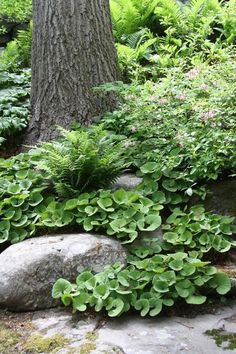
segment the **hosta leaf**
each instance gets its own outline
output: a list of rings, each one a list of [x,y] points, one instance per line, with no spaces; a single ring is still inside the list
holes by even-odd
[[[72,302],[73,297],[69,294],[65,294],[61,296],[61,300],[62,302],[65,306],[69,306]]]
[[[174,270],[177,271],[181,270],[183,267],[183,261],[181,260],[175,260],[177,259],[174,260],[169,263],[169,267]]]
[[[71,199],[67,201],[65,206],[64,209],[65,210],[72,210],[76,208],[78,204],[78,199]]]
[[[123,300],[119,299],[116,299],[112,301],[112,306],[110,310],[108,311],[108,315],[111,317],[115,317],[119,316],[122,312],[124,307],[124,303]]]
[[[22,189],[20,185],[16,184],[10,184],[7,189],[7,192],[10,194],[18,194],[20,193]]]
[[[162,310],[162,300],[160,299],[155,299],[154,306],[154,307],[149,313],[149,315],[153,317],[158,315]]]
[[[100,298],[104,300],[105,299],[109,296],[110,292],[108,287],[109,286],[105,284],[101,284],[97,286],[94,289],[93,294],[96,298]]]
[[[114,208],[108,208],[111,207],[113,203],[113,202],[111,198],[102,198],[98,200],[97,203],[102,209],[106,211],[108,209],[108,211],[114,211]]]
[[[143,317],[147,315],[150,309],[150,305],[148,300],[146,299],[140,299],[135,302],[135,306],[134,306],[136,310],[141,310],[141,313],[140,313],[142,317]]]
[[[231,283],[229,278],[227,274],[223,273],[217,273],[212,280],[211,283],[212,284],[213,284],[215,288],[216,286],[216,290],[220,295],[224,295],[230,291],[231,287]]]
[[[56,282],[53,286],[52,293],[52,297],[56,299],[61,297],[62,295],[66,293],[69,294],[72,290],[72,286],[70,282],[64,279],[61,278],[56,281]]]
[[[149,226],[145,228],[142,228],[139,230],[144,231],[154,231],[158,228],[160,227],[162,221],[161,217],[157,214],[151,214],[147,216],[146,216],[144,220],[147,225],[149,225]]]
[[[175,244],[178,240],[178,234],[174,232],[166,232],[163,237],[163,239],[172,244]]]
[[[39,193],[35,192],[31,194],[29,200],[29,205],[33,206],[37,206],[39,204],[43,201],[43,196]]]
[[[116,232],[119,232],[124,230],[124,227],[128,222],[129,221],[123,218],[122,219],[118,219],[114,220],[110,223],[110,227]]]
[[[155,290],[156,291],[160,293],[164,293],[169,291],[169,285],[167,281],[160,280],[156,280],[154,281],[153,282],[153,287]]]
[[[176,192],[178,188],[176,181],[172,179],[165,179],[162,183],[163,188],[164,188],[169,191],[172,192]]]
[[[118,204],[127,204],[128,202],[128,194],[124,189],[120,189],[115,192],[114,191],[113,197],[112,195],[114,201]]]
[[[155,162],[148,162],[146,163],[140,167],[140,169],[143,174],[147,174],[152,173],[156,171],[160,168],[159,164]]]
[[[192,295],[190,296],[186,299],[186,302],[189,304],[199,305],[202,304],[206,301],[207,297],[206,296],[198,295]]]

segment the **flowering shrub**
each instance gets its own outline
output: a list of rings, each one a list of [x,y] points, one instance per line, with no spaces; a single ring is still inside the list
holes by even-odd
[[[236,66],[234,57],[226,64],[202,65],[185,73],[179,68],[173,68],[158,84],[150,81],[141,86],[131,86],[123,92],[125,102],[120,111],[109,114],[103,120],[106,128],[127,137],[127,141],[132,140],[132,144],[128,144],[125,152],[126,158],[137,172],[143,176],[154,179],[159,182],[159,188],[168,194],[174,204],[184,201],[183,194],[177,198],[176,191],[184,191],[188,195],[196,191],[198,184],[208,180],[216,180],[223,172],[229,175],[235,171],[236,163],[235,111],[236,99]]]

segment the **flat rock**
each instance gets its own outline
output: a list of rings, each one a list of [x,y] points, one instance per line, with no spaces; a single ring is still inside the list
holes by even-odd
[[[127,255],[125,250],[118,241],[109,238],[101,235],[85,234],[69,234],[49,236],[44,236],[27,240],[11,246],[0,254],[0,307],[16,311],[21,311],[50,308],[56,305],[56,301],[51,298],[51,292],[54,282],[59,278],[65,278],[74,282],[78,274],[86,268],[91,268],[96,272],[102,271],[105,265],[114,263],[119,261],[125,264]]]
[[[135,175],[131,173],[127,173],[118,178],[118,180],[113,184],[112,189],[115,190],[122,188],[126,190],[133,190],[142,182],[142,178],[138,177]]]
[[[77,314],[72,317],[68,312],[59,310],[53,310],[36,313],[33,317],[32,322],[35,331],[49,337],[58,334],[68,337],[69,343],[66,347],[59,350],[57,354],[78,353],[84,353],[84,348],[90,348],[89,354],[177,354],[181,353],[186,354],[208,354],[231,353],[234,351],[225,351],[224,348],[227,343],[222,343],[222,347],[218,347],[213,339],[204,333],[208,330],[226,328],[224,329],[230,332],[236,333],[236,305],[232,304],[222,308],[217,308],[208,313],[207,307],[205,313],[193,318],[189,318],[173,316],[169,317],[159,316],[155,318],[141,318],[135,315],[127,315],[117,319],[110,319],[98,315],[91,317],[81,314]]]

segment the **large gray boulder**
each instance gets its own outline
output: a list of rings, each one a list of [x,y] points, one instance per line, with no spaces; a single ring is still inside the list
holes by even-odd
[[[136,176],[135,174],[131,173],[125,173],[117,179],[117,181],[113,184],[111,188],[114,190],[116,190],[122,188],[129,191],[132,190],[133,190],[138,187],[138,185],[142,182],[142,178]]]
[[[104,236],[84,233],[85,234],[69,234],[50,236],[45,236],[26,240],[20,243],[11,246],[0,254],[0,307],[9,309],[15,311],[21,311],[50,308],[56,305],[56,301],[52,299],[51,294],[52,286],[57,279],[62,277],[74,282],[78,274],[88,267],[92,268],[96,272],[102,271],[105,265],[114,263],[119,261],[126,264],[126,252],[119,242]]]

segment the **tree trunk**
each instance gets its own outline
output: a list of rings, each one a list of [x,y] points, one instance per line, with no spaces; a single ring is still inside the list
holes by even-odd
[[[114,106],[114,97],[110,94],[95,93],[92,88],[102,83],[111,82],[118,79],[117,64],[117,56],[113,40],[109,4],[109,0],[33,0],[33,25],[32,64],[32,92],[31,96],[32,118],[23,144],[31,145],[41,141],[51,140],[57,136],[56,124],[68,129],[73,122],[79,122],[85,125],[91,124],[92,118],[110,109]]]

